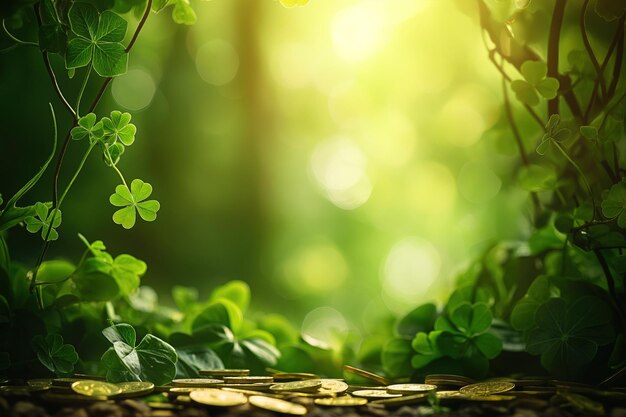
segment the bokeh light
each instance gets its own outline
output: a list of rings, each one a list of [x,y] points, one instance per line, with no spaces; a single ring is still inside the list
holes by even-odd
[[[156,91],[155,81],[148,71],[142,68],[136,67],[131,69],[123,76],[114,78],[111,87],[111,92],[114,99],[117,103],[126,109],[132,111],[139,111],[149,106],[152,101]]]

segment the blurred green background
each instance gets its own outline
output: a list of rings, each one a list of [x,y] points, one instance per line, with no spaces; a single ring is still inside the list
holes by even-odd
[[[511,184],[510,177],[519,164],[515,143],[503,120],[500,77],[489,61],[476,18],[467,0],[311,0],[308,6],[288,9],[273,0],[218,0],[193,3],[199,22],[192,27],[174,25],[167,11],[150,17],[130,57],[128,74],[115,79],[96,112],[100,117],[115,109],[131,112],[139,133],[119,164],[127,179],[140,178],[152,184],[162,207],[155,223],[140,222],[129,232],[114,224],[108,199],[119,180],[94,154],[64,206],[60,240],[52,245],[49,258],[62,257],[78,261],[84,247],[75,236],[79,231],[90,240],[103,239],[112,254],[131,253],[150,265],[142,284],[153,286],[166,303],[173,285],[195,285],[204,293],[230,279],[241,279],[251,284],[254,310],[284,313],[306,331],[324,340],[330,327],[364,329],[405,312],[421,302],[442,300],[450,291],[455,275],[491,241],[522,238],[528,229],[527,193]],[[3,195],[10,195],[37,170],[50,150],[52,131],[47,101],[54,103],[63,135],[71,122],[53,93],[39,51],[22,47],[0,55],[0,174]],[[14,258],[33,265],[40,247],[40,237],[23,232],[8,236]],[[87,144],[71,142],[60,182],[66,184]],[[64,90],[74,98],[83,75],[82,69],[70,81],[60,60],[53,61]],[[51,177],[48,172],[29,199],[50,199]],[[534,126],[519,114],[524,136],[533,138]],[[101,81],[92,79],[84,103],[94,96]]]

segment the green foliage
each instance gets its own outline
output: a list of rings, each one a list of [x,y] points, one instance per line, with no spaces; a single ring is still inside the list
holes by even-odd
[[[60,210],[55,209],[49,210],[49,206],[46,204],[38,202],[34,207],[35,215],[24,218],[24,222],[26,223],[26,229],[31,233],[37,233],[41,231],[42,240],[49,240],[53,241],[58,239],[59,236],[56,230],[60,225],[62,221],[62,215]]]
[[[551,143],[560,143],[566,140],[570,137],[571,133],[569,129],[565,128],[560,128],[560,116],[555,114],[551,115],[549,120],[545,127],[546,131],[542,137],[541,141],[536,150],[538,154],[543,155],[545,154],[548,148]]]
[[[609,219],[617,219],[617,223],[619,227],[625,229],[626,227],[626,213],[624,209],[626,208],[626,180],[623,180],[611,187],[606,197],[602,202],[602,214]]]
[[[72,345],[63,343],[63,336],[56,334],[49,334],[45,336],[38,335],[33,338],[32,342],[32,346],[40,362],[48,369],[58,375],[68,375],[72,373],[75,365],[79,359],[75,349]]]
[[[118,207],[123,207],[113,214],[113,221],[126,229],[130,229],[135,225],[137,212],[144,221],[154,221],[160,208],[160,203],[156,200],[149,200],[145,201],[152,193],[152,186],[148,183],[146,183],[139,179],[134,179],[131,184],[130,190],[126,184],[117,185],[115,193],[110,196],[109,200],[112,205]]]
[[[53,53],[65,54],[67,42],[67,27],[62,21],[58,7],[60,7],[60,2],[56,2],[52,0],[43,0],[40,4],[40,13],[42,24],[39,28],[39,45],[41,49]]]
[[[157,385],[162,385],[171,381],[176,376],[176,364],[178,357],[175,349],[169,344],[157,337],[150,334],[145,335],[140,343],[136,346],[136,333],[134,328],[127,324],[118,324],[105,328],[102,332],[108,341],[114,345],[104,353],[101,360],[102,366],[106,372],[107,380],[115,382],[132,381],[150,381]]]
[[[102,125],[104,133],[104,141],[110,146],[119,141],[125,146],[129,146],[133,144],[135,139],[136,129],[134,124],[130,123],[131,117],[130,113],[117,111],[112,111],[109,118],[105,116],[102,120]]]
[[[78,120],[76,127],[72,128],[71,133],[72,139],[77,140],[81,140],[84,138],[88,138],[90,142],[95,142],[99,140],[103,137],[104,132],[103,127],[103,122],[101,121],[96,122],[97,116],[93,113],[89,113]]]
[[[92,63],[94,69],[101,77],[110,77],[120,75],[126,72],[128,56],[121,42],[125,37],[127,26],[127,22],[112,11],[105,11],[99,14],[97,9],[91,4],[77,2],[72,5],[68,14],[70,26],[75,37],[71,39],[67,45],[66,64],[67,69],[83,67]]]
[[[512,81],[511,86],[516,95],[517,99],[526,104],[534,107],[540,103],[540,96],[546,99],[552,99],[556,97],[559,86],[559,81],[551,77],[547,77],[547,67],[545,63],[541,61],[526,61],[521,66],[520,71],[524,79]]]
[[[536,327],[529,332],[527,349],[530,354],[541,355],[541,364],[553,374],[562,377],[576,377],[579,372],[595,358],[599,346],[607,345],[614,340],[614,332],[611,322],[611,311],[604,301],[594,296],[584,296],[575,300],[569,306],[562,298],[552,298],[537,309],[535,319]]]

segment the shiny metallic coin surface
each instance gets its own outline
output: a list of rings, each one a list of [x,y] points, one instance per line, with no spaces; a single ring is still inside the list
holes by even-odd
[[[226,376],[222,378],[224,383],[263,383],[270,383],[274,382],[272,376]]]
[[[316,392],[322,385],[322,381],[317,379],[313,380],[308,380],[287,382],[274,384],[270,386],[270,390],[276,392]]]
[[[437,390],[437,385],[427,384],[395,384],[387,386],[387,392],[395,394],[402,394],[404,395],[418,393],[425,393]]]
[[[329,398],[315,399],[314,403],[321,406],[338,407],[342,407],[361,406],[367,404],[368,400],[365,398],[356,398],[348,396],[343,396],[345,397]]]
[[[174,379],[172,382],[172,387],[214,387],[219,384],[223,383],[224,381],[220,379],[198,378],[189,378],[185,379]]]
[[[200,370],[199,373],[203,375],[218,377],[233,376],[247,376],[251,373],[249,369],[214,369],[212,370]]]
[[[120,396],[129,397],[134,397],[138,396],[147,395],[154,391],[154,384],[150,382],[130,381],[132,382],[125,382],[116,384],[122,391]]]
[[[365,370],[348,365],[343,365],[344,372],[351,373],[357,375],[375,382],[379,384],[388,385],[390,380],[384,377]]]
[[[348,384],[342,381],[333,379],[320,379],[321,383],[321,387],[319,389],[319,393],[330,394],[342,394],[348,390]]]
[[[283,414],[296,415],[305,415],[307,411],[306,407],[280,399],[257,395],[255,396],[250,396],[248,400],[251,405],[262,409]]]
[[[497,394],[509,391],[515,388],[515,384],[511,382],[503,381],[489,381],[467,385],[460,388],[459,391],[466,396],[471,397],[483,397],[488,396],[493,394]]]
[[[391,394],[386,391],[382,390],[358,390],[351,393],[352,396],[371,399],[375,399],[392,398],[401,397],[401,394]]]
[[[204,389],[202,390],[196,390],[190,393],[189,396],[193,402],[209,406],[220,407],[231,407],[245,404],[248,402],[247,398],[244,394],[216,389]]]
[[[121,393],[122,389],[118,386],[114,384],[109,383],[100,381],[88,380],[80,380],[72,383],[71,388],[75,393],[91,397],[108,397],[117,395]]]

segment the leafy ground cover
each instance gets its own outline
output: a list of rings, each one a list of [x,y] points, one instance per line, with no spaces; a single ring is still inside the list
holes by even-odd
[[[480,380],[496,376],[538,375],[611,387],[623,383],[626,366],[625,257],[626,185],[623,155],[626,92],[622,81],[626,4],[601,0],[596,2],[476,1],[474,10],[489,58],[502,76],[503,103],[510,134],[519,151],[519,184],[527,190],[534,230],[527,240],[494,244],[457,279],[457,286],[443,307],[427,304],[416,307],[396,323],[392,339],[371,335],[359,340],[341,334],[339,347],[330,347],[301,334],[289,319],[279,314],[255,315],[250,309],[251,291],[244,281],[232,281],[205,295],[190,287],[176,286],[171,290],[175,307],[161,305],[156,291],[140,283],[148,265],[130,254],[110,254],[104,242],[78,235],[85,246],[84,253],[66,257],[75,261],[46,259],[49,246],[61,236],[63,204],[90,155],[97,152],[120,184],[108,191],[113,223],[130,230],[139,221],[156,221],[159,210],[158,192],[147,181],[122,174],[119,162],[140,136],[129,112],[98,110],[98,103],[112,78],[125,73],[129,54],[150,14],[169,8],[176,23],[192,24],[196,17],[188,1],[117,1],[107,6],[100,3],[44,0],[11,2],[2,12],[4,33],[14,47],[38,48],[59,101],[51,105],[51,153],[38,172],[5,202],[0,196],[0,372],[7,381],[42,376],[68,377],[77,373],[101,376],[111,382],[148,381],[161,386],[177,378],[197,378],[203,369],[246,368],[257,374],[268,373],[267,368],[287,372],[309,372],[336,378],[344,377],[342,364],[357,365],[398,381],[421,381],[429,374],[452,374]],[[6,235],[26,231],[42,237],[37,264],[27,266],[11,260]],[[54,159],[52,200],[24,203],[34,185],[42,178]],[[84,156],[65,185],[58,182],[68,146],[82,147]],[[61,75],[78,80],[78,95],[69,99],[56,82]],[[86,108],[85,85],[93,76],[101,80],[101,89]],[[59,144],[57,128],[58,106],[73,124]],[[37,42],[23,41],[11,32],[22,24],[37,32]],[[521,118],[534,124],[541,134],[528,134],[517,127]],[[50,53],[62,56],[66,68],[55,68],[50,62]],[[561,37],[580,39],[576,46],[565,49]],[[584,399],[569,396],[566,404],[585,403]],[[282,1],[287,7],[307,3]],[[135,27],[127,35],[130,20]]]

